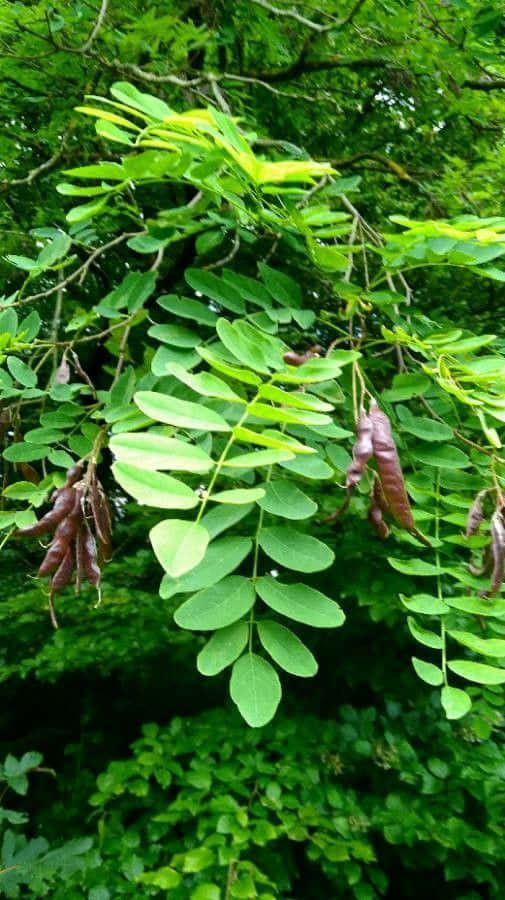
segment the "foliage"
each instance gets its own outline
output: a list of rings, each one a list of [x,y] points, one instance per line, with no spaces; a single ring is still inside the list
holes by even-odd
[[[175,897],[304,896],[339,895],[365,899],[391,891],[417,896],[405,873],[425,867],[440,893],[454,879],[458,898],[482,884],[495,897],[500,885],[500,765],[505,646],[502,583],[505,571],[504,342],[499,316],[504,280],[505,230],[499,201],[502,172],[503,15],[480,0],[342,4],[190,3],[49,4],[2,4],[4,129],[1,234],[4,293],[0,303],[0,427],[3,469],[1,524],[4,565],[2,680],[6,726],[20,735],[7,760],[39,745],[48,759],[67,743],[58,800],[44,795],[41,811],[9,812],[3,891],[99,898],[166,891]],[[68,724],[40,720],[40,709],[61,701],[71,712]],[[117,763],[147,717],[169,724],[146,727],[128,762]],[[82,826],[92,780],[101,769],[92,817]],[[387,758],[387,782],[375,776]],[[116,725],[105,726],[118,700]]]

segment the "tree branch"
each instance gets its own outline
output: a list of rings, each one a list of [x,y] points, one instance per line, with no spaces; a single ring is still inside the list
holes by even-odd
[[[463,81],[462,86],[474,90],[478,90],[486,92],[496,90],[505,89],[505,78],[497,78],[488,80],[466,79]]]
[[[398,70],[403,68],[389,59],[381,57],[353,58],[343,56],[339,54],[320,60],[307,60],[303,52],[294,63],[282,69],[271,71],[246,73],[250,76],[269,83],[294,79],[305,74],[344,68],[354,71],[377,68]]]

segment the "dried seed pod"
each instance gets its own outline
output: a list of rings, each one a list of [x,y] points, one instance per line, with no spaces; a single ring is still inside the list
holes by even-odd
[[[107,554],[110,550],[110,544],[112,533],[110,509],[106,496],[100,483],[94,478],[90,486],[90,503],[97,537],[100,544],[102,552]]]
[[[353,490],[355,486],[359,483],[366,469],[367,464],[373,454],[373,446],[372,442],[373,424],[371,419],[364,410],[361,410],[356,429],[356,440],[352,451],[353,459],[347,471],[346,480],[346,486],[348,490]]]
[[[465,533],[467,538],[478,533],[483,519],[483,499],[487,492],[484,490],[478,493],[469,509],[468,513]]]
[[[90,584],[95,587],[99,587],[101,576],[101,571],[97,559],[97,549],[95,539],[87,523],[84,528],[83,545],[83,569]]]
[[[84,567],[84,534],[82,522],[77,529],[75,540],[75,561],[76,569],[75,592],[79,594],[83,576],[85,574]]]
[[[387,502],[379,476],[375,476],[373,486],[373,497],[374,505],[379,508],[383,515],[391,515],[391,511]]]
[[[373,400],[370,409],[370,416],[373,428],[372,435],[373,449],[385,499],[392,516],[398,524],[414,535],[426,545],[431,546],[430,542],[417,528],[414,521],[401,466],[388,417],[377,405]]]
[[[51,581],[51,594],[63,589],[69,582],[73,571],[73,556],[71,547],[69,546],[62,560]]]
[[[68,549],[68,543],[61,539],[55,540],[54,538],[39,568],[38,573],[39,576],[45,576],[53,573],[58,567],[62,561]]]
[[[500,589],[504,577],[505,561],[505,526],[503,521],[501,509],[496,509],[491,520],[492,553],[493,559],[493,569],[491,583],[491,595],[495,595]]]
[[[379,537],[383,540],[387,539],[390,533],[390,530],[382,515],[382,510],[373,502],[369,509],[368,516],[369,521]]]
[[[292,366],[298,367],[304,364],[313,354],[308,355],[307,353],[299,354],[294,351],[287,351],[283,356],[284,362]]]
[[[69,487],[75,484],[82,476],[82,465],[76,464],[68,469],[66,473],[66,478],[65,487]]]
[[[38,522],[17,531],[15,536],[22,537],[34,537],[42,535],[49,532],[71,513],[75,502],[75,492],[73,488],[63,488],[58,493],[54,501],[53,508],[41,518]]]
[[[71,488],[73,499],[72,507],[69,514],[59,523],[55,531],[53,540],[64,540],[68,545],[74,537],[82,517],[81,500],[81,493],[73,488]]]

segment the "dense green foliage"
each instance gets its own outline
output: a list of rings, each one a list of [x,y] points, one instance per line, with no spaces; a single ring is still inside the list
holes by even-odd
[[[0,432],[2,443],[2,723],[0,895],[87,900],[148,896],[216,900],[235,898],[408,897],[500,898],[505,870],[503,764],[505,501],[505,334],[499,316],[505,278],[505,220],[502,214],[505,19],[499,6],[477,0],[324,3],[259,0],[187,2],[3,2],[0,16],[3,173],[0,183]]]

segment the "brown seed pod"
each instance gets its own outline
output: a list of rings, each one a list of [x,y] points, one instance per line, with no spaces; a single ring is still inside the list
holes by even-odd
[[[55,540],[54,538],[39,568],[38,573],[39,576],[45,576],[53,573],[58,567],[62,561],[68,549],[68,543],[62,539]]]
[[[496,509],[491,519],[491,528],[493,565],[493,569],[491,583],[491,596],[496,594],[500,589],[504,577],[505,561],[505,526],[503,521],[501,509]]]
[[[81,507],[81,493],[73,488],[70,489],[73,495],[73,504],[70,512],[58,525],[55,531],[53,540],[62,540],[69,544],[75,536],[78,526],[83,514]]]
[[[38,522],[17,531],[15,536],[22,537],[35,537],[47,533],[57,526],[63,519],[71,513],[75,502],[75,492],[73,488],[63,488],[57,493],[52,510],[45,514]]]
[[[293,366],[298,367],[304,364],[313,354],[308,355],[307,353],[299,354],[294,351],[288,351],[283,355],[283,359],[286,364]]]
[[[69,487],[75,484],[82,476],[82,465],[76,464],[68,469],[66,473],[66,479],[65,486]]]
[[[40,476],[34,467],[27,463],[20,463],[19,466],[19,470],[25,480],[30,482],[36,485],[40,482]]]
[[[66,358],[66,353],[64,353],[59,366],[56,372],[54,380],[56,384],[68,384],[70,380],[70,368]]]
[[[82,583],[82,579],[85,574],[84,567],[84,536],[83,525],[81,522],[75,535],[75,563],[76,569],[75,588],[75,592],[79,594]]]
[[[84,572],[90,584],[95,587],[99,587],[101,576],[101,572],[97,558],[97,549],[95,539],[86,522],[84,527],[83,546],[83,564]]]
[[[95,528],[96,535],[100,544],[101,551],[105,556],[109,556],[112,531],[110,509],[107,498],[100,483],[94,478],[90,486],[90,502]]]
[[[373,449],[385,499],[392,516],[398,524],[414,535],[426,545],[431,546],[430,542],[417,528],[414,521],[401,466],[388,417],[377,405],[373,400],[370,409],[370,416],[373,426],[372,439]]]
[[[69,545],[62,560],[51,581],[51,594],[63,589],[69,582],[73,571],[73,555],[71,547]]]
[[[478,493],[469,509],[468,513],[465,533],[467,538],[477,534],[483,520],[483,499],[487,492],[484,490]]]
[[[376,475],[374,479],[373,488],[373,497],[374,505],[379,508],[383,515],[391,515],[391,511],[385,497],[380,478]]]
[[[347,471],[346,480],[346,487],[351,492],[361,479],[366,469],[368,462],[373,454],[372,434],[373,430],[373,424],[371,419],[364,410],[361,410],[356,429],[356,440],[352,451],[353,459]]]
[[[369,509],[368,516],[369,521],[379,537],[383,540],[387,539],[390,533],[389,527],[383,518],[381,509],[373,502]]]

